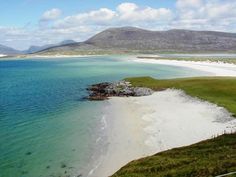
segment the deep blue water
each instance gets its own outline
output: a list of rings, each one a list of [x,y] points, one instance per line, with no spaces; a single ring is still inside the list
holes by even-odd
[[[172,78],[179,77],[198,76],[204,74],[197,71],[179,67],[139,63],[121,60],[117,57],[107,56],[109,57],[98,57],[54,59],[33,59],[9,61],[0,61],[0,177],[33,177],[62,176],[79,174],[89,167],[91,157],[96,148],[95,141],[98,135],[98,130],[103,112],[103,102],[90,102],[83,99],[88,94],[86,88],[91,84],[104,81],[113,81],[133,76],[150,76],[158,78]]]

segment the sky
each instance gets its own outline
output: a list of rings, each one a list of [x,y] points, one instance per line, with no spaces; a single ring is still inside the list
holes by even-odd
[[[33,45],[41,45],[58,43],[62,41],[71,39],[79,42],[87,39],[97,33],[108,28],[114,27],[133,26],[151,30],[187,29],[192,30],[208,30],[215,31],[236,32],[236,0],[124,0],[37,0],[0,0],[0,44],[15,48],[20,50],[24,50]]]

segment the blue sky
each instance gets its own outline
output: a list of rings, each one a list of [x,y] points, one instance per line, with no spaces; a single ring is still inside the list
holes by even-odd
[[[0,17],[0,26],[16,26],[20,27],[32,23],[32,24],[37,23],[41,16],[44,12],[50,9],[57,8],[63,10],[63,16],[66,16],[98,9],[104,7],[114,10],[118,5],[124,2],[123,0],[84,0],[6,0],[1,0],[0,9],[1,14]],[[130,2],[138,4],[142,6],[149,6],[155,8],[165,7],[166,8],[173,8],[175,5],[175,0],[137,0],[133,1],[129,1]]]
[[[27,48],[32,45],[41,45],[57,43],[63,40],[72,39],[78,41],[82,41],[95,34],[103,30],[111,27],[132,26],[153,30],[166,30],[176,28],[180,29],[201,30],[206,30],[236,32],[236,0],[125,0],[74,0],[0,0],[0,44],[6,45],[12,47],[22,50]]]

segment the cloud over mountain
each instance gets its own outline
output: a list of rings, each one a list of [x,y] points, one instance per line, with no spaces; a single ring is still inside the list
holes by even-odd
[[[228,0],[177,0],[173,8],[161,7],[157,8],[148,6],[141,6],[137,4],[129,2],[125,2],[117,5],[117,7],[113,9],[106,7],[95,9],[66,16],[62,16],[62,10],[56,8],[50,9],[44,12],[39,19],[38,26],[28,27],[0,27],[1,34],[0,35],[0,44],[4,44],[10,46],[22,49],[22,45],[25,48],[32,44],[37,45],[41,45],[51,43],[56,43],[63,40],[69,39],[73,39],[77,41],[81,41],[86,39],[96,33],[110,27],[127,26],[134,26],[154,30],[164,30],[176,28],[198,30],[214,30],[232,32],[236,32],[236,1]]]

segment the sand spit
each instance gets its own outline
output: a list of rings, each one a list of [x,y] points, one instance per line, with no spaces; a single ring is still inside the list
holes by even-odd
[[[166,65],[177,66],[181,67],[185,67],[206,72],[210,73],[213,76],[236,76],[236,65],[234,64],[225,63],[221,62],[200,61],[188,61],[172,60],[154,59],[140,59],[134,58],[133,61],[143,63],[149,63]]]

